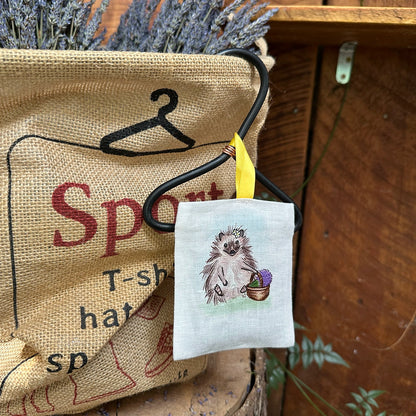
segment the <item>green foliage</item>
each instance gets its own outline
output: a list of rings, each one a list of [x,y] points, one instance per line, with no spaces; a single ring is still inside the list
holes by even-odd
[[[321,405],[325,406],[338,416],[345,416],[291,371],[297,364],[301,363],[306,370],[314,361],[320,369],[325,362],[341,365],[349,367],[347,363],[339,354],[332,350],[332,344],[324,344],[319,334],[313,343],[306,335],[303,335],[301,344],[295,343],[295,345],[287,350],[287,358],[288,368],[272,353],[266,348],[267,357],[266,362],[267,394],[270,395],[272,389],[277,389],[285,384],[287,379],[291,380],[311,407],[317,411],[320,415],[325,416],[325,413],[317,406],[316,399]],[[353,411],[352,416],[395,416],[384,411],[377,413],[379,406],[376,399],[386,391],[382,390],[372,390],[366,391],[363,387],[358,387],[359,393],[351,392],[354,401],[346,404],[347,408]],[[295,322],[295,329],[304,331],[308,330],[303,326]]]
[[[306,331],[307,329],[307,328],[296,322],[294,322],[294,329],[297,330],[301,330]]]
[[[360,394],[352,392],[351,394],[355,402],[351,402],[346,404],[346,406],[353,411],[353,415],[366,416],[394,416],[392,415],[388,415],[386,411],[381,412],[376,414],[376,410],[374,408],[380,407],[375,399],[381,395],[386,392],[383,390],[374,390],[366,391],[363,387],[358,387],[359,393]]]
[[[318,334],[317,339],[313,342],[304,334],[301,345],[297,343],[292,347],[287,350],[287,355],[288,365],[291,370],[301,361],[303,366],[306,370],[314,361],[321,369],[325,361],[332,364],[337,364],[349,367],[346,361],[337,353],[332,348],[332,344],[325,345]],[[266,364],[266,371],[268,382],[268,393],[270,393],[271,389],[276,389],[286,381],[285,373],[282,368],[280,361],[270,351],[266,350],[268,357]],[[295,322],[295,329],[304,331],[307,330],[305,327]]]
[[[325,361],[332,364],[337,364],[349,367],[347,363],[339,354],[332,350],[332,345],[330,344],[325,345],[318,334],[317,339],[313,342],[304,334],[301,345],[297,343],[292,347],[287,350],[287,355],[288,365],[291,370],[299,363],[302,362],[304,368],[308,368],[314,361],[321,369]],[[268,356],[266,363],[266,372],[268,383],[267,390],[269,395],[271,389],[277,389],[286,382],[286,375],[282,363],[278,360],[276,356],[266,349],[266,352]],[[305,327],[295,322],[295,329],[304,331],[308,330]]]
[[[267,390],[267,395],[270,395],[272,389],[276,390],[285,383],[286,379],[285,373],[279,364],[279,361],[275,355],[270,352],[271,351],[266,350],[268,357],[266,361]]]
[[[314,361],[321,369],[325,361],[326,362],[341,365],[349,367],[346,361],[337,353],[332,348],[332,344],[325,345],[319,335],[318,335],[314,343],[304,334],[302,341],[301,346],[297,343],[288,350],[288,358],[289,366],[292,370],[301,360],[304,368],[308,368]]]

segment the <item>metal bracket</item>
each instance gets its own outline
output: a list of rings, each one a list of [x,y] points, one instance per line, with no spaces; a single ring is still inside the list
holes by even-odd
[[[347,42],[342,44],[339,51],[337,66],[336,71],[336,81],[341,84],[347,84],[350,80],[353,63],[355,51],[356,50],[357,42]]]

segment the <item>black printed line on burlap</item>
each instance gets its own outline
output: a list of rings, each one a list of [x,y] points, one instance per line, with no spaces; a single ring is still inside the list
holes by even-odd
[[[12,274],[13,308],[15,326],[14,330],[17,330],[19,326],[18,315],[17,292],[16,266],[15,261],[14,238],[13,232],[12,213],[12,203],[11,199],[12,189],[12,179],[11,156],[12,152],[20,142],[26,139],[32,138],[44,140],[50,142],[67,145],[88,149],[102,151],[101,147],[82,144],[35,135],[25,135],[13,142],[8,151],[7,156],[8,182],[8,198],[7,202],[8,212],[8,222],[10,247],[11,269]],[[158,154],[190,151],[201,147],[229,143],[229,140],[206,143],[189,148],[176,149],[153,152],[137,152],[136,156],[141,157]],[[112,155],[115,157],[127,157],[124,155]]]
[[[18,364],[11,370],[8,372],[2,381],[0,385],[0,397],[1,397],[4,387],[5,383],[10,375],[19,367],[26,362],[31,359],[38,355],[40,353],[35,353],[35,354],[29,357],[22,361]]]

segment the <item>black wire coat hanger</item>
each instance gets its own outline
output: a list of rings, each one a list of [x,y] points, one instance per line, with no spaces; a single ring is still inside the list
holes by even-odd
[[[154,204],[162,195],[175,187],[204,174],[214,169],[224,163],[231,157],[231,153],[223,153],[209,162],[164,183],[151,192],[144,204],[143,209],[143,216],[146,223],[154,229],[164,232],[173,232],[175,228],[175,224],[159,222],[152,215],[152,209]],[[237,133],[243,139],[261,108],[268,92],[269,82],[268,71],[261,59],[256,55],[244,49],[228,49],[219,54],[224,55],[236,56],[244,59],[255,66],[260,76],[260,86],[258,94],[252,107],[242,124]],[[299,230],[302,224],[302,213],[298,207],[290,197],[259,171],[255,169],[256,175],[256,179],[282,201],[294,204],[295,214],[295,232]]]

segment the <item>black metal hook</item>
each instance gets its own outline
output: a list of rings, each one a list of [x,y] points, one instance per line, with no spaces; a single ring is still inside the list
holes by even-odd
[[[143,216],[146,223],[153,228],[165,232],[173,232],[175,228],[175,224],[165,223],[160,222],[153,218],[152,213],[152,208],[155,203],[163,194],[176,187],[186,182],[202,175],[216,168],[228,160],[230,155],[223,153],[211,161],[205,164],[168,181],[159,186],[149,195],[144,204],[143,209]],[[260,76],[260,88],[254,104],[240,127],[237,134],[243,139],[259,112],[266,97],[268,92],[269,82],[268,71],[261,59],[256,55],[244,49],[230,49],[220,53],[220,55],[227,55],[240,57],[244,59],[255,66]],[[294,204],[295,212],[295,232],[299,230],[302,224],[302,215],[300,210],[291,198],[260,172],[256,168],[256,179],[261,183],[282,201]]]

